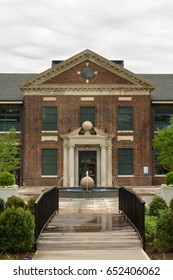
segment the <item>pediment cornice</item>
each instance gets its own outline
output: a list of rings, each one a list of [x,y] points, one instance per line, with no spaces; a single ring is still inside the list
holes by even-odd
[[[155,85],[141,77],[141,76],[135,74],[121,66],[87,49],[87,50],[84,51],[58,64],[55,64],[54,66],[38,75],[32,79],[21,85],[21,90],[27,90],[31,89],[34,90],[44,88],[50,88],[50,84],[44,85],[43,84],[43,83],[50,79],[79,64],[85,61],[90,61],[98,65],[103,67],[107,70],[117,75],[133,84],[132,87],[140,87],[150,89],[154,89]],[[54,84],[53,87],[56,88],[65,87],[65,85]],[[119,86],[120,85],[116,85],[116,87]],[[89,86],[88,84],[87,87]]]
[[[110,140],[116,136],[112,134],[109,134],[100,129],[99,129],[95,127],[94,128],[94,129],[96,133],[95,135],[90,135],[92,134],[88,133],[81,135],[79,133],[81,129],[82,128],[78,128],[66,134],[64,134],[60,135],[62,139],[66,140],[73,139],[77,139],[79,140],[84,139],[88,140],[86,139],[101,139],[99,138],[103,139],[104,138],[106,140]]]

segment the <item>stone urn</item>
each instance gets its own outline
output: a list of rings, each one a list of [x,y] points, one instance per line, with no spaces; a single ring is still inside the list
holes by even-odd
[[[80,184],[83,190],[93,190],[94,185],[94,181],[90,176],[86,176],[82,178]]]
[[[19,186],[15,185],[12,187],[8,187],[0,188],[0,198],[4,199],[5,203],[7,201],[8,197],[14,196],[18,196],[18,187]]]

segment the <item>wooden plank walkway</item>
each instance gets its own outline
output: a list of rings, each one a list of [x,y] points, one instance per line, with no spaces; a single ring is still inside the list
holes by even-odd
[[[134,229],[122,214],[118,213],[112,214],[73,213],[72,213],[61,213],[55,215],[50,222],[41,235],[37,245],[37,251],[67,251],[74,250],[72,251],[85,250],[127,250],[131,249],[136,250],[142,250],[142,244],[135,230]]]

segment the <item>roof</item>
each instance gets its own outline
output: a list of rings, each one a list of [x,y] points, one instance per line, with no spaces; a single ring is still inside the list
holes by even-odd
[[[23,99],[23,94],[21,90],[20,89],[20,84],[34,77],[36,75],[34,74],[10,74],[6,73],[8,74],[0,74],[0,101],[22,101]]]
[[[151,92],[151,99],[154,101],[173,101],[173,74],[139,74],[139,75],[152,82],[156,85],[155,89]]]
[[[20,85],[28,80],[32,79],[37,74],[10,74],[6,73],[8,74],[0,74],[0,100],[3,101],[22,101],[23,99],[23,94],[21,90],[20,89]],[[153,101],[173,101],[173,74],[137,74],[140,76],[156,85],[156,88],[151,92],[151,96]]]

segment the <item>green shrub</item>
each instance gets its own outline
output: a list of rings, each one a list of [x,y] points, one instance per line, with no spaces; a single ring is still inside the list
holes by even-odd
[[[34,216],[35,214],[35,201],[37,200],[38,196],[34,196],[30,198],[27,203],[26,209],[28,209]]]
[[[9,172],[3,172],[1,173],[0,174],[0,186],[4,186],[2,187],[14,185],[14,176]]]
[[[162,252],[165,252],[173,249],[173,212],[171,211],[165,211],[160,217],[157,224],[156,233],[156,239],[154,243],[156,249]]]
[[[14,206],[14,208],[22,207],[23,208],[25,207],[25,203],[23,199],[19,197],[13,195],[13,196],[7,198],[7,201],[5,206],[7,207],[5,208],[12,208],[10,207]]]
[[[155,216],[150,216],[146,215],[145,218],[145,234],[146,242],[150,244],[155,238],[156,234],[156,230],[158,218]]]
[[[19,252],[26,251],[32,249],[33,246],[35,241],[34,234],[34,230],[35,226],[34,221],[34,217],[31,213],[31,212],[22,208],[17,208],[16,210],[13,206],[12,208],[8,208],[3,211],[0,215],[0,244],[1,248],[5,250],[9,250],[15,252]]]
[[[173,212],[173,197],[170,201],[169,206],[170,210],[172,210]]]
[[[165,184],[168,185],[173,185],[173,172],[171,171],[172,172],[168,172],[165,176]]]
[[[148,214],[151,216],[155,216],[159,217],[160,215],[160,211],[168,208],[168,207],[165,200],[159,196],[156,196],[151,202],[149,206],[149,209]]]
[[[4,199],[0,198],[0,213],[4,211]]]

